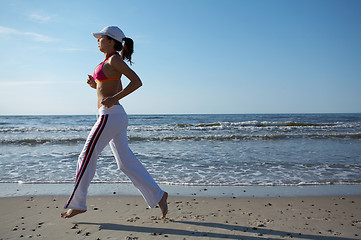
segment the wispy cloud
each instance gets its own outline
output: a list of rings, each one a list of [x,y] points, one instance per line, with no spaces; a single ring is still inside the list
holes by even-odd
[[[57,48],[58,50],[68,52],[80,52],[93,51],[93,50],[82,48]]]
[[[33,45],[35,46],[29,46],[28,48],[32,50],[50,51],[54,52],[54,51],[62,53],[66,53],[81,52],[92,52],[95,50],[86,48],[68,47],[62,47],[54,46],[56,47],[42,46],[37,46]]]
[[[5,81],[0,80],[0,86],[3,87],[14,86],[18,86],[33,85],[31,86],[40,85],[50,85],[63,84],[65,83],[70,84],[74,84],[74,81],[54,81],[56,80],[48,81],[31,81],[33,80],[27,81],[9,81],[3,80]],[[77,83],[76,81],[75,83]]]
[[[14,29],[0,26],[0,33],[3,34],[8,35],[15,34],[18,32]]]
[[[46,23],[53,19],[54,16],[47,15],[43,14],[36,13],[32,13],[27,17],[32,21],[34,21],[40,23]]]
[[[30,37],[33,41],[46,42],[50,42],[57,41],[57,39],[44,35],[33,32],[21,31],[11,28],[0,26],[0,33],[1,35],[10,36],[23,36]]]

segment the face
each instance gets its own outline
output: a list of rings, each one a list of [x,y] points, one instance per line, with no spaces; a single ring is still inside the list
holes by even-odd
[[[98,38],[98,47],[101,52],[105,52],[114,46],[112,46],[112,41],[107,38],[107,36],[100,36],[102,37]]]

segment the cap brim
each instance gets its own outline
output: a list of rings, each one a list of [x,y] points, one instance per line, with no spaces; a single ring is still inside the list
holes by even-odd
[[[98,33],[93,33],[93,36],[96,38],[101,38],[99,37],[103,36],[107,34],[100,32],[96,32]]]

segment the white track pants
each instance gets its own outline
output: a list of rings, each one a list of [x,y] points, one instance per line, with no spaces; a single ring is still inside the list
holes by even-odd
[[[148,205],[152,208],[158,204],[164,193],[156,183],[141,163],[135,156],[128,146],[127,134],[128,118],[126,113],[121,105],[115,105],[110,108],[102,107],[98,110],[100,115],[97,121],[93,127],[89,135],[82,151],[78,159],[77,168],[77,172],[74,189],[69,199],[64,208],[69,209],[87,210],[86,199],[89,185],[95,174],[97,161],[98,156],[109,142],[119,168],[129,177],[132,182],[140,191]]]

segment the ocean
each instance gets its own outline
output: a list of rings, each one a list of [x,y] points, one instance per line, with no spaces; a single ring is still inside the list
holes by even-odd
[[[361,185],[361,114],[214,114],[206,115],[129,115],[128,139],[130,147],[158,183],[168,185],[193,186],[294,186],[317,185]],[[77,159],[89,132],[97,117],[93,115],[69,116],[37,116],[0,116],[0,183],[67,184],[74,182]],[[93,182],[114,184],[121,183],[130,183],[130,179],[118,169],[110,148],[106,147],[99,157],[97,169]]]

